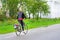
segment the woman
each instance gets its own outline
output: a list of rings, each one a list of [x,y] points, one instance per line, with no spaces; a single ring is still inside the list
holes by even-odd
[[[23,32],[24,30],[24,24],[23,19],[26,18],[26,17],[22,11],[20,10],[18,13],[18,14],[17,18],[19,23],[21,24],[22,28]]]

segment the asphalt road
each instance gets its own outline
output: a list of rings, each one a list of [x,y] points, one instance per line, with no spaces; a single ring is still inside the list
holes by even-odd
[[[21,33],[21,35],[17,37],[15,34],[15,33],[3,34],[4,35],[0,34],[0,40],[60,40],[60,24],[55,24],[57,25],[53,25],[43,28],[38,28],[29,30],[29,31],[26,35],[22,35]]]

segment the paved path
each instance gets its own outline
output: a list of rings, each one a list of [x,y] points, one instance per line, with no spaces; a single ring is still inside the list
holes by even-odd
[[[60,40],[60,24],[55,24],[57,25],[52,25],[45,28],[38,28],[30,30],[29,31],[27,35],[22,35],[19,37],[16,36],[15,33],[11,33],[2,35],[0,35],[0,40]]]

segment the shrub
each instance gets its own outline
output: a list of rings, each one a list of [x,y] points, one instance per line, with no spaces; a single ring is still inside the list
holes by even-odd
[[[7,19],[8,18],[4,15],[0,15],[0,21],[3,21]]]

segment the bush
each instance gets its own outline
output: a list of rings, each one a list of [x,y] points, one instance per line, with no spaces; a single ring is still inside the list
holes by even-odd
[[[0,15],[0,21],[3,21],[7,19],[8,18],[4,15]]]

